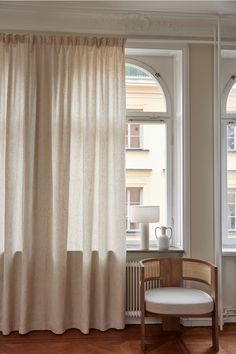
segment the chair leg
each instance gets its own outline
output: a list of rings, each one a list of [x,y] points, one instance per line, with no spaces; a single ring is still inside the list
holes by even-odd
[[[145,349],[145,317],[143,313],[141,315],[141,347],[144,352]]]
[[[217,352],[219,351],[219,334],[218,319],[217,312],[216,314],[214,310],[214,312],[212,316],[212,342],[214,350]]]

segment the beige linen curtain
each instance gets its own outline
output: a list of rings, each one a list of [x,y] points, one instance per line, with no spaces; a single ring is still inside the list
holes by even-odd
[[[110,328],[123,328],[125,308],[125,232],[124,143],[125,129],[124,96],[124,39],[89,38],[37,35],[13,35],[1,34],[0,39],[0,329],[5,335],[14,330],[25,333],[31,330],[47,329],[59,334],[68,328],[77,328],[86,334],[91,327],[103,330]]]

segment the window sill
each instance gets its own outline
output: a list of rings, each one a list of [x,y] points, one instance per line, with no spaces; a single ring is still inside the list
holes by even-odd
[[[184,252],[184,250],[179,248],[173,247],[171,247],[167,250],[160,250],[156,247],[150,247],[149,249],[145,250],[140,249],[139,246],[135,247],[136,246],[129,246],[131,247],[127,247],[126,252],[129,253],[137,253],[135,252],[142,253],[154,253],[152,252],[164,254],[169,253],[179,253],[183,254]]]
[[[151,247],[147,250],[141,250],[138,245],[136,248],[133,244],[130,248],[127,248],[126,253],[126,258],[129,263],[129,261],[134,262],[138,262],[143,259],[150,258],[182,258],[184,253],[184,250],[179,248],[174,247],[170,247],[169,249],[164,251],[160,250],[156,247]]]
[[[126,171],[132,171],[130,172],[135,171],[145,171],[150,172],[153,170],[149,168],[126,168]]]
[[[225,257],[230,256],[236,256],[236,248],[234,247],[230,248],[223,248],[222,251],[222,256],[227,256]]]
[[[148,152],[151,150],[147,149],[135,148],[131,149],[133,148],[126,148],[126,151],[129,152]]]

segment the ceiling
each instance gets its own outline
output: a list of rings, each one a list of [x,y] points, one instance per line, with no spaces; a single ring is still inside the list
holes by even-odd
[[[19,9],[19,7],[38,7],[75,9],[76,10],[83,9],[105,11],[119,11],[123,12],[127,11],[144,12],[155,12],[188,13],[193,13],[214,15],[223,14],[229,15],[236,14],[236,1],[206,1],[202,0],[198,1],[190,1],[192,0],[184,1],[157,1],[159,0],[151,1],[122,1],[124,0],[116,1],[93,1],[87,0],[89,1],[0,1],[0,7],[14,7]]]
[[[192,0],[184,1],[143,1],[124,1],[81,1],[67,2],[67,6],[74,6],[77,2],[77,6],[85,8],[96,8],[109,10],[132,11],[157,11],[161,12],[194,13],[221,14],[236,14],[236,1],[206,1],[202,0],[198,1],[190,1]],[[58,2],[53,3],[66,3],[56,1]]]
[[[236,36],[236,1],[165,1],[89,1],[0,1],[0,29],[3,31],[37,31],[71,33],[71,32],[89,35],[94,34],[126,36],[127,38],[134,37],[146,37],[151,39],[152,37],[165,38],[212,38],[216,32],[217,24],[220,24],[220,31],[222,38],[235,40]],[[222,15],[220,22],[217,15]]]

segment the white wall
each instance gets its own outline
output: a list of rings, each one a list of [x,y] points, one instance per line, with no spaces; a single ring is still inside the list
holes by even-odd
[[[213,46],[204,44],[195,44],[190,46],[190,170],[191,175],[190,179],[191,191],[191,219],[190,223],[191,235],[191,256],[205,260],[214,261],[214,255],[213,220],[213,77],[214,73],[213,68]]]
[[[190,124],[191,174],[191,256],[207,260],[214,261],[213,209],[213,81],[213,47],[210,45],[190,45]],[[223,257],[222,268],[222,286],[223,308],[236,308],[236,256],[227,257]],[[231,75],[236,73],[236,59],[223,59],[221,67],[222,71],[222,92]]]

